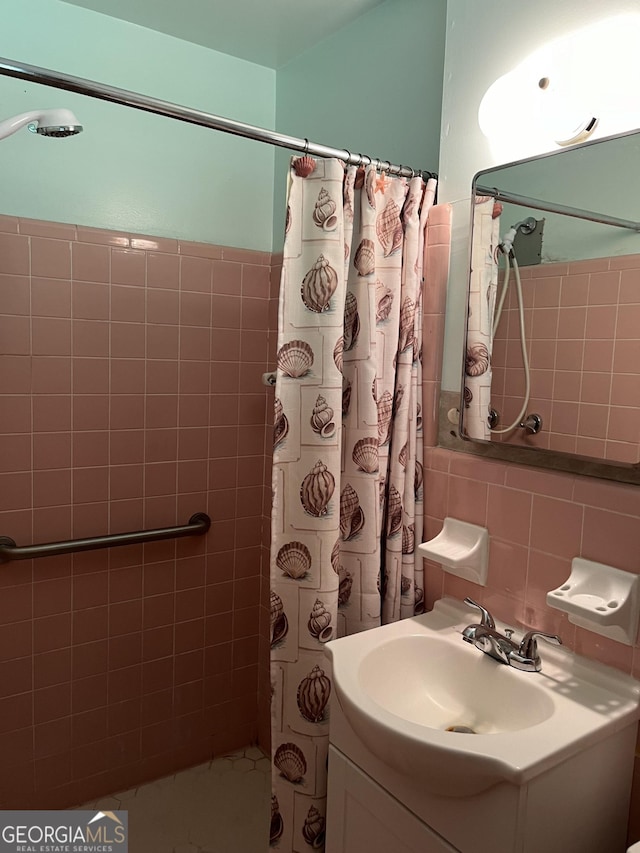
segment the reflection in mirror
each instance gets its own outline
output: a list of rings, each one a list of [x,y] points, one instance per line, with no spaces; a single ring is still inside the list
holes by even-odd
[[[640,462],[640,171],[636,167],[640,153],[640,133],[603,140],[476,175],[474,198],[471,267],[461,434],[473,440],[565,453],[624,466]]]

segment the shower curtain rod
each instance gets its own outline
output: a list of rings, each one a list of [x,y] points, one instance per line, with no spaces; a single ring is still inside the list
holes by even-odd
[[[476,185],[474,192],[479,195],[489,196],[499,200],[548,212],[557,213],[598,223],[631,230],[640,233],[640,222],[610,216],[582,209],[544,201],[492,188]]]
[[[243,123],[137,93],[6,58],[0,58],[0,75],[17,78],[119,104],[143,111],[165,116],[188,123],[194,124],[319,157],[334,157],[354,165],[374,163],[376,167],[389,173],[405,177],[421,176],[426,180],[438,175],[426,170],[416,170],[358,153],[354,154],[345,149],[339,149]]]

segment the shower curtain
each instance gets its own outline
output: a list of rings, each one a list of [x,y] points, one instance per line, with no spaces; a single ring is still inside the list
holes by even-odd
[[[499,208],[492,197],[476,196],[473,212],[472,247],[466,353],[465,358],[464,409],[464,428],[469,437],[476,439],[491,440],[491,435],[488,420],[491,396],[491,374],[492,332],[498,278],[497,247],[500,241],[499,230]]]
[[[415,543],[422,540],[422,452],[421,419],[422,262],[424,229],[435,191],[435,180],[391,178],[371,168],[345,167],[339,160],[296,159],[290,177],[280,298],[274,424],[273,493],[271,560],[271,658],[273,787],[270,844],[285,852],[324,848],[326,773],[331,685],[322,645],[329,640],[422,611],[422,561],[415,560]]]

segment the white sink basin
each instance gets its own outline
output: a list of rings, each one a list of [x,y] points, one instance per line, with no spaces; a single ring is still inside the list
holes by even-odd
[[[359,672],[360,685],[366,694],[383,708],[403,720],[426,727],[444,730],[455,727],[466,727],[479,735],[522,730],[542,722],[552,715],[555,706],[549,696],[534,679],[514,678],[510,667],[502,666],[481,653],[470,655],[465,643],[456,644],[423,634],[413,634],[386,640],[366,654],[362,659]]]
[[[405,775],[418,773],[432,792],[448,796],[468,796],[505,781],[519,786],[586,747],[629,725],[639,714],[640,684],[620,672],[576,656],[564,649],[541,642],[542,673],[521,672],[498,662],[462,640],[461,631],[467,625],[478,621],[474,611],[454,599],[443,599],[430,613],[328,643],[325,649],[332,660],[334,692],[350,725],[365,746],[384,762]]]

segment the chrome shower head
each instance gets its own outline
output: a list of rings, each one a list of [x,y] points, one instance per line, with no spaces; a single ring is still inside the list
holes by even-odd
[[[45,126],[39,125],[34,127],[33,130],[38,134],[46,137],[61,138],[79,134],[83,129],[82,125],[78,124],[74,124],[72,125],[57,125]],[[31,131],[31,126],[29,128]]]
[[[11,135],[26,125],[29,131],[46,137],[63,138],[80,133],[84,129],[73,113],[66,109],[48,109],[44,110],[36,110],[18,115],[0,122],[0,140]]]

